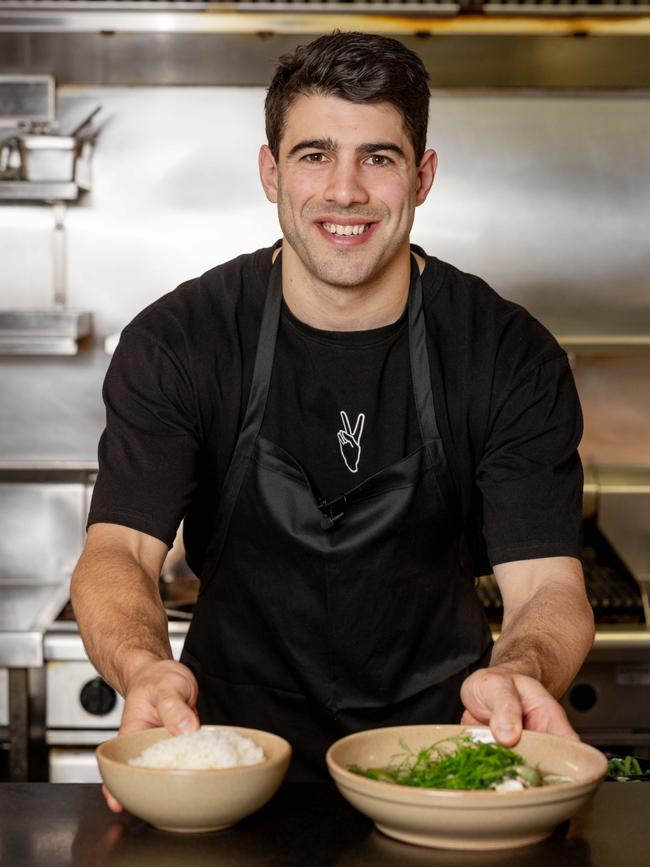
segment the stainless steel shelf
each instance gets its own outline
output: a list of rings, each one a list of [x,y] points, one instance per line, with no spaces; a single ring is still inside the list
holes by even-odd
[[[609,334],[605,333],[584,335],[555,333],[556,339],[565,350],[576,355],[603,355],[635,353],[650,353],[650,333],[640,334]]]
[[[610,650],[621,651],[642,651],[646,653],[650,653],[650,631],[644,630],[642,626],[627,630],[616,628],[608,629],[597,625],[593,647],[589,654],[590,658],[599,657],[602,653]],[[499,628],[492,628],[492,636],[495,642],[500,636]]]
[[[78,350],[78,341],[90,334],[92,326],[92,317],[89,312],[69,310],[55,307],[51,309],[29,310],[0,310],[0,355],[75,355]]]
[[[8,467],[97,469],[97,443],[105,423],[105,413],[101,396],[102,384],[110,359],[100,346],[88,347],[83,344],[75,356],[48,357],[8,356],[0,359],[0,392],[3,396],[3,423],[0,427],[0,467]]]
[[[69,597],[69,576],[57,582],[5,581],[0,582],[0,666],[8,668],[22,668],[37,667],[43,665],[43,638],[45,631],[50,625]]]
[[[78,199],[81,191],[77,183],[73,182],[50,182],[16,181],[2,180],[0,184],[0,201],[41,201],[45,202],[60,201],[74,201]]]

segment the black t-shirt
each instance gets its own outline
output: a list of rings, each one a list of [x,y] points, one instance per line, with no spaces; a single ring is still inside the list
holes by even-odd
[[[398,321],[388,326],[359,332],[334,332],[315,329],[300,321],[283,305],[267,406],[261,434],[287,451],[301,463],[317,496],[331,499],[349,490],[383,468],[398,462],[421,445],[410,374],[408,323],[405,311]]]
[[[483,571],[483,543],[491,564],[540,557],[581,555],[582,474],[577,448],[582,430],[580,407],[566,355],[546,329],[519,306],[501,298],[481,280],[413,248],[427,259],[422,279],[434,405],[447,457],[455,480],[459,513],[475,556],[475,572]],[[273,247],[227,262],[184,284],[146,308],[124,329],[103,386],[108,421],[99,446],[99,468],[88,523],[107,522],[133,527],[171,544],[183,517],[188,562],[199,576],[213,526],[221,488],[245,412]],[[297,321],[285,305],[282,315],[269,398],[262,433],[299,459],[321,495],[329,497],[346,490],[419,446],[408,360],[408,331],[405,317],[384,328],[363,332],[322,332]]]

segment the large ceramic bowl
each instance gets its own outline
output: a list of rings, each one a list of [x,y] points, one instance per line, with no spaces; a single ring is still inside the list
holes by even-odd
[[[468,732],[485,739],[486,728],[469,728],[458,725],[414,725],[363,731],[343,738],[332,745],[327,754],[328,768],[343,796],[355,807],[372,819],[379,830],[390,836],[409,843],[453,849],[496,849],[528,845],[547,837],[557,825],[573,816],[591,796],[606,773],[608,760],[598,750],[582,743],[551,735],[525,731],[515,750],[530,765],[545,773],[571,777],[573,781],[518,791],[464,791],[424,789],[371,780],[347,770],[350,763],[363,767],[387,767],[395,755],[403,752],[400,742],[417,751],[445,738]]]
[[[252,740],[263,749],[266,759],[259,764],[223,769],[186,770],[151,768],[129,765],[128,761],[156,742],[172,736],[165,728],[156,728],[118,736],[101,744],[96,751],[101,776],[111,792],[129,812],[163,830],[191,833],[198,833],[223,829],[234,824],[263,806],[275,794],[286,774],[291,755],[290,743],[278,736],[261,730],[234,727],[235,732]]]

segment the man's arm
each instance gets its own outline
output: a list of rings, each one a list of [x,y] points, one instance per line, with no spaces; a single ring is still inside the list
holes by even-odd
[[[167,552],[166,544],[153,537],[123,526],[97,523],[89,528],[87,541],[72,578],[71,598],[85,648],[96,669],[125,699],[120,733],[164,725],[174,734],[193,731],[199,726],[195,710],[198,694],[196,680],[188,668],[172,659],[167,622],[158,588],[159,575]],[[121,808],[117,801],[106,793],[109,806],[116,811]]]
[[[569,686],[592,646],[594,634],[593,612],[586,596],[581,565],[577,559],[569,557],[551,557],[506,563],[495,566],[494,573],[503,599],[504,613],[501,635],[495,644],[489,667],[475,672],[465,680],[460,694],[465,706],[464,723],[488,723],[498,741],[510,747],[520,739],[522,727],[576,737],[558,700]]]
[[[95,524],[89,528],[86,544],[72,577],[71,597],[84,645],[93,664],[106,680],[124,696],[129,682],[140,667],[148,662],[171,658],[166,619],[158,589],[158,579],[168,549],[161,541],[126,527],[109,524]]]

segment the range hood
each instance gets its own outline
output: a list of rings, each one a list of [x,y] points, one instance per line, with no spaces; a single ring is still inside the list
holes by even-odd
[[[650,0],[531,0],[294,0],[57,0],[0,0],[0,74],[43,73],[53,75],[59,85],[90,86],[267,86],[278,56],[313,38],[336,28],[393,35],[419,53],[428,69],[432,88],[650,88]]]
[[[615,33],[649,33],[648,22],[630,26],[630,20],[650,16],[650,0],[456,0],[318,0],[0,0],[0,32],[56,32],[61,30],[119,32],[250,32],[251,28],[260,28],[256,15],[283,15],[271,27],[271,32],[278,30],[312,32],[313,23],[299,21],[306,16],[334,15],[357,18],[393,19],[383,22],[376,20],[373,27],[383,30],[408,28],[408,24],[397,22],[394,18],[419,19],[426,33],[429,19],[463,17],[463,31],[481,28],[481,20],[504,18],[542,18],[547,29],[549,19],[608,19],[606,28],[601,21],[598,32]],[[491,32],[500,31],[499,25],[486,25]]]
[[[447,0],[294,0],[192,0],[1,0],[0,8],[8,12],[25,13],[34,18],[46,14],[50,19],[53,13],[68,16],[72,13],[140,13],[144,15],[159,13],[179,15],[183,13],[204,13],[213,14],[220,11],[323,11],[376,13],[395,12],[415,12],[426,15],[438,12],[461,12],[518,15],[623,15],[627,14],[637,16],[647,14],[650,9],[650,3],[637,0],[460,0],[454,3]],[[179,26],[187,23],[187,17],[178,17]],[[136,27],[141,22],[134,20]]]

